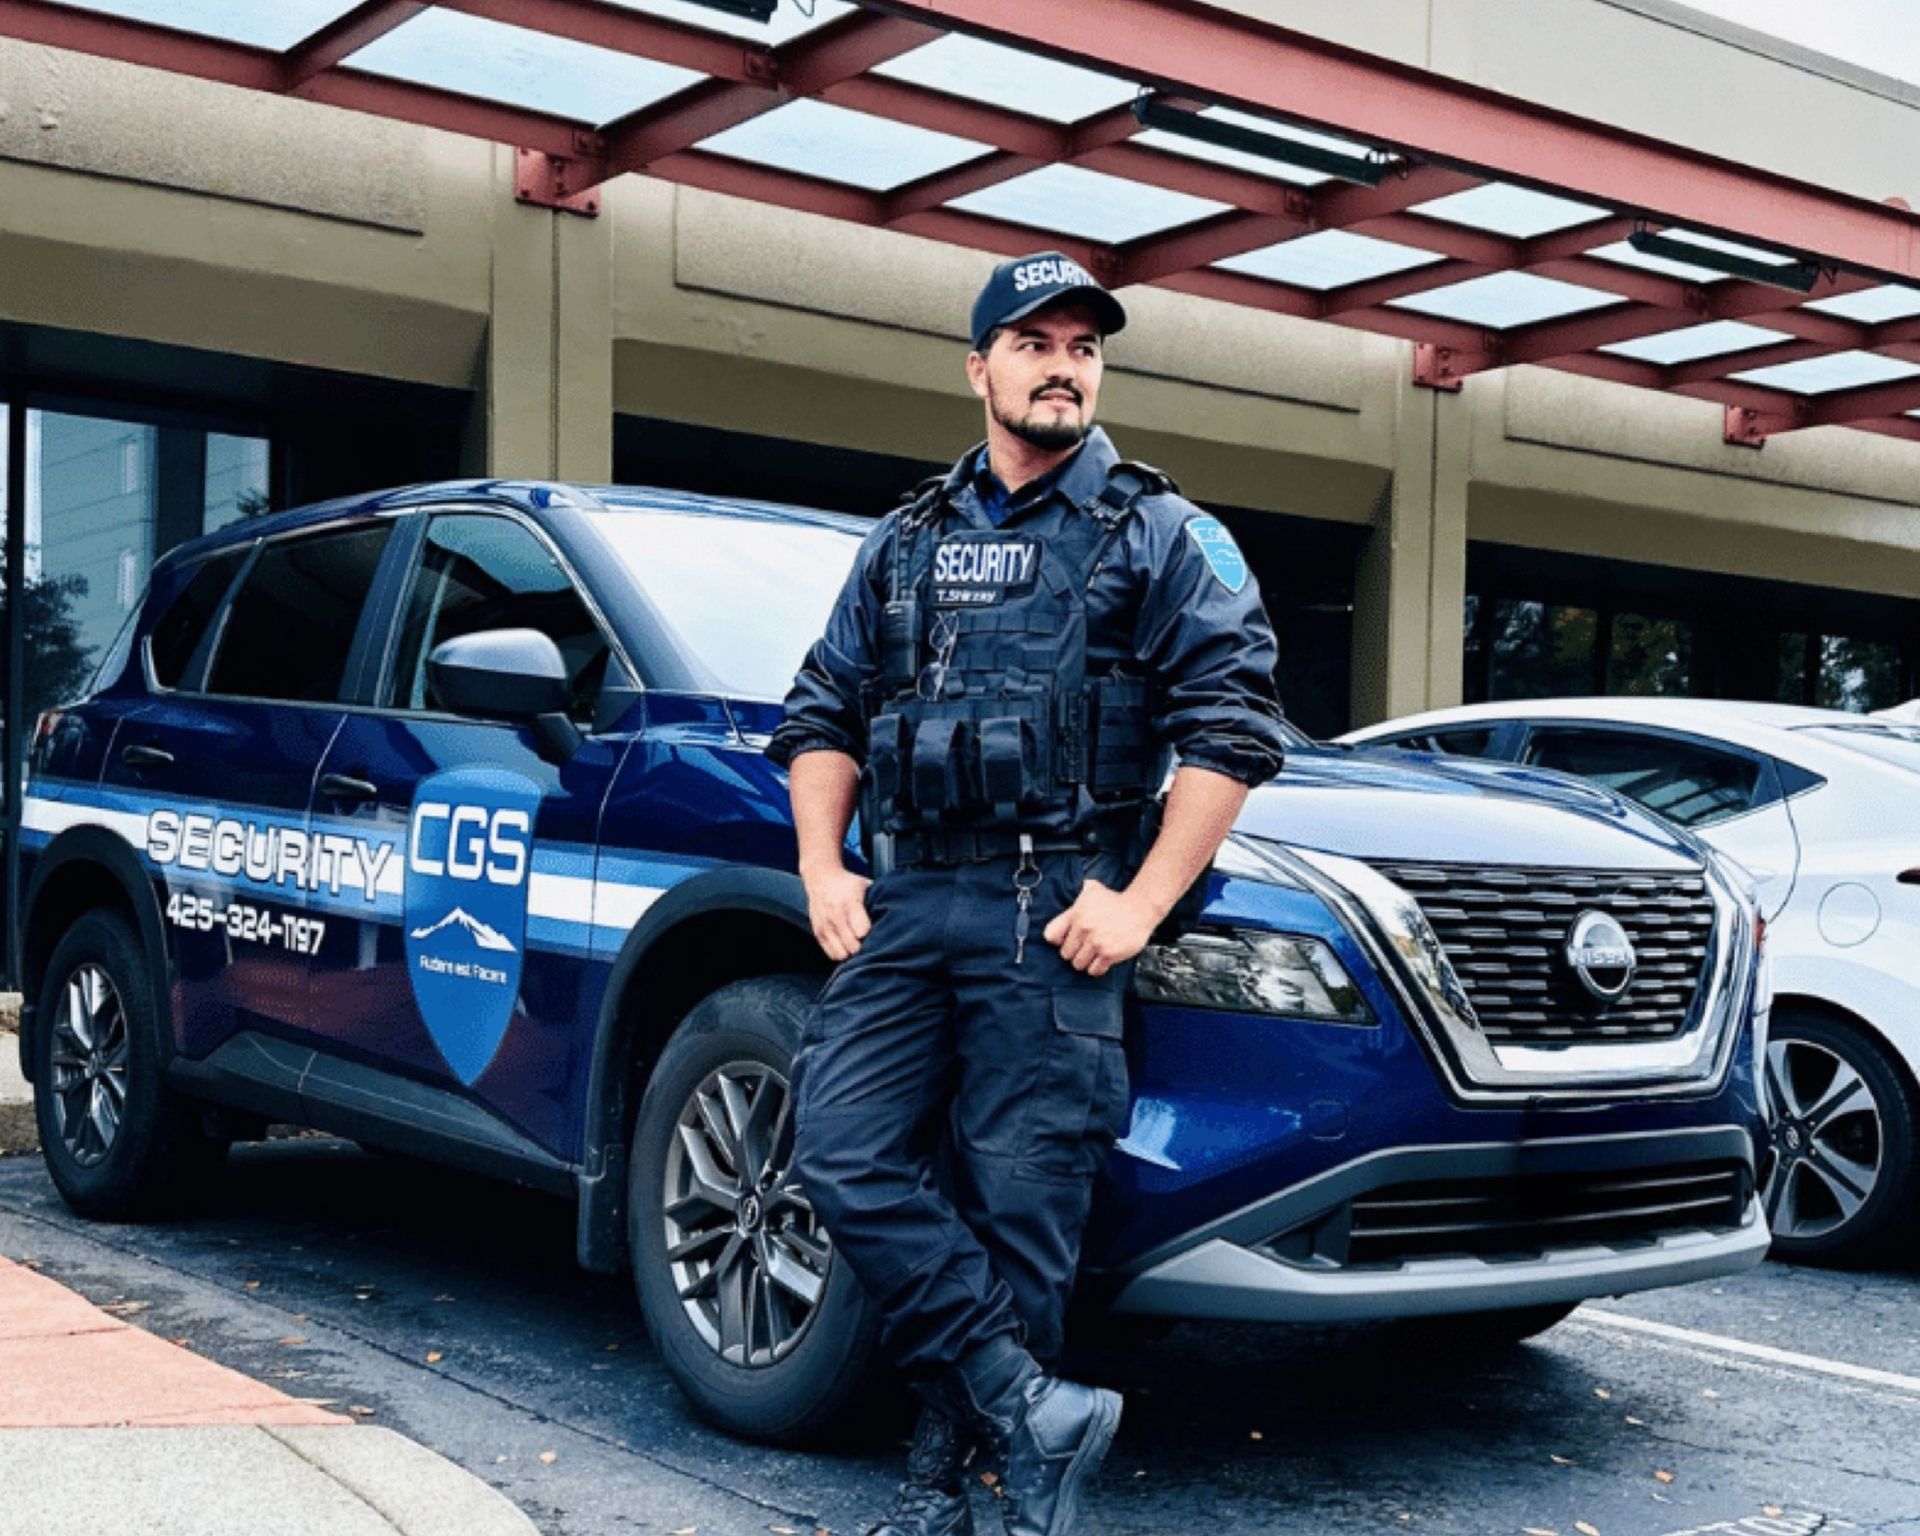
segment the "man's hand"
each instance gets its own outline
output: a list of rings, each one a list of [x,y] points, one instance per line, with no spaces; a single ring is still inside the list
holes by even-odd
[[[872,881],[842,867],[805,877],[804,883],[808,899],[810,923],[816,939],[829,957],[836,962],[844,961],[861,948],[861,940],[871,931],[871,920],[865,906],[865,894]]]
[[[1133,958],[1144,948],[1165,913],[1130,891],[1116,891],[1089,877],[1074,903],[1048,923],[1043,932],[1044,939],[1058,946],[1064,959],[1076,969],[1098,977],[1115,966]]]

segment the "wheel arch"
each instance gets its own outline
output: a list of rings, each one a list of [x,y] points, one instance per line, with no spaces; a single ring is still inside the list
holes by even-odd
[[[62,937],[79,917],[92,910],[116,910],[132,922],[151,962],[157,1017],[161,1022],[162,1059],[172,1051],[166,995],[170,961],[161,904],[155,883],[126,839],[104,827],[80,826],[61,833],[38,858],[22,904],[24,916],[21,930],[22,1068],[32,1079],[44,1029],[36,1008],[46,967]]]
[[[1830,998],[1802,992],[1776,992],[1772,1003],[1771,1018],[1776,1027],[1781,1014],[1788,1011],[1809,1014],[1857,1031],[1885,1047],[1886,1060],[1904,1084],[1915,1110],[1920,1112],[1920,1071],[1909,1048],[1912,1042],[1900,1038],[1865,1015]]]
[[[702,997],[733,981],[782,972],[826,972],[830,965],[812,936],[803,885],[795,874],[765,868],[737,867],[711,871],[680,884],[654,903],[627,937],[614,964],[596,1024],[585,1103],[577,1237],[578,1262],[589,1270],[612,1273],[626,1262],[627,1140],[651,1071],[675,1026]]]

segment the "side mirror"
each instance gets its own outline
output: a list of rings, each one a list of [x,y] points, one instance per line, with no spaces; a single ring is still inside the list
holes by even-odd
[[[457,714],[536,728],[544,744],[561,756],[571,755],[582,739],[567,714],[572,703],[568,669],[552,639],[536,630],[520,628],[481,631],[443,641],[428,655],[427,671],[431,694],[438,706]]]

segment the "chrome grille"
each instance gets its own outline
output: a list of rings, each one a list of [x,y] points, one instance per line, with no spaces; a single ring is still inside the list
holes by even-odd
[[[1667,1039],[1685,1031],[1704,972],[1716,911],[1703,874],[1462,867],[1424,864],[1379,864],[1377,870],[1413,895],[1447,954],[1490,1042],[1536,1044]],[[1636,974],[1625,995],[1605,1007],[1583,987],[1564,958],[1563,947],[1576,916],[1587,909],[1607,912],[1626,929],[1636,953]]]

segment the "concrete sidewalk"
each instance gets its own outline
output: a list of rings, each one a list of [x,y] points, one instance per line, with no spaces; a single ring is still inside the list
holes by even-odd
[[[137,1531],[142,1536],[539,1536],[533,1523],[503,1496],[465,1470],[390,1430],[365,1425],[278,1391],[118,1319],[32,1269],[0,1259],[0,1536],[57,1536],[70,1531]],[[16,1037],[0,1032],[0,1074],[4,1074]]]

